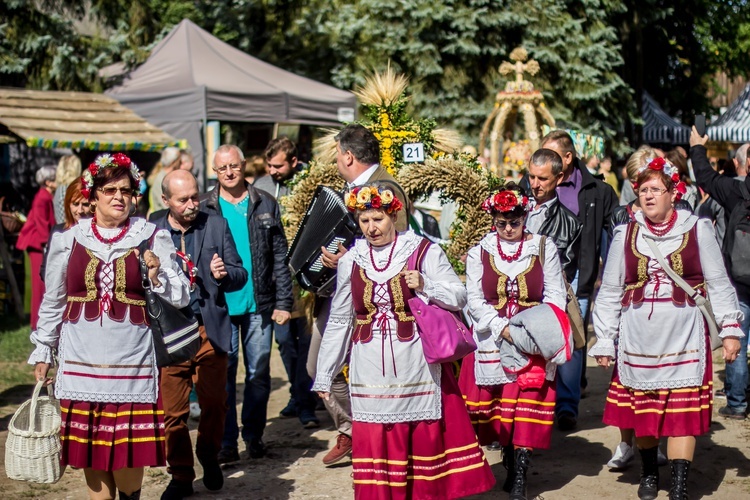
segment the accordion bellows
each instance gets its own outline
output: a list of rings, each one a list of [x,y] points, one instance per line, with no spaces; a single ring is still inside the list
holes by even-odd
[[[302,288],[321,296],[329,296],[333,294],[336,281],[336,270],[325,267],[322,262],[321,246],[333,253],[337,253],[338,244],[348,247],[357,235],[357,223],[348,211],[340,193],[326,186],[319,186],[316,191],[291,245],[288,254],[288,262],[294,277]]]

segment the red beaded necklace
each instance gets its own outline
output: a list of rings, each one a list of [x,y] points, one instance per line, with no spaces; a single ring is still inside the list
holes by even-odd
[[[644,217],[645,223],[650,232],[656,236],[661,237],[665,235],[673,229],[675,225],[677,218],[677,212],[673,210],[672,214],[668,221],[664,222],[665,223],[654,224],[650,221],[648,217]]]
[[[511,262],[517,260],[522,252],[524,241],[523,236],[522,238],[518,247],[518,248],[514,254],[510,256],[504,253],[502,249],[500,244],[501,240],[499,235],[500,234],[496,233],[497,239],[497,248],[501,259],[507,262]]]
[[[111,245],[123,239],[129,228],[130,222],[128,219],[128,223],[121,228],[120,232],[111,238],[106,238],[101,235],[96,224],[97,220],[95,215],[91,220],[91,225],[92,231],[96,239],[101,242],[105,244]]]
[[[396,245],[398,236],[398,232],[396,232],[394,238],[392,246],[386,263],[383,268],[378,268],[375,262],[374,258],[373,249],[371,243],[369,246],[369,252],[371,263],[376,272],[382,272],[386,270],[390,266]]]

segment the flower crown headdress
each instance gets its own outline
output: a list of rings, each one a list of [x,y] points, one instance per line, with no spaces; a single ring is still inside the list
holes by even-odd
[[[666,159],[661,157],[655,158],[647,158],[644,165],[638,169],[638,174],[640,174],[647,170],[661,171],[662,172],[669,177],[674,184],[678,201],[687,192],[685,183],[681,181],[678,168]],[[638,184],[633,182],[633,188],[637,190]]]
[[[392,190],[382,187],[368,186],[362,187],[354,187],[345,197],[345,202],[348,210],[352,212],[356,210],[382,209],[389,214],[397,212],[403,208],[403,204],[394,194]]]
[[[518,191],[510,190],[502,190],[489,196],[482,204],[482,210],[491,215],[494,213],[510,212],[520,205],[524,210],[528,210],[529,198]]]
[[[82,184],[81,193],[85,198],[89,198],[91,193],[96,175],[104,168],[118,167],[129,167],[129,174],[137,184],[140,180],[140,173],[138,168],[134,162],[126,155],[122,153],[117,153],[113,155],[107,154],[99,155],[88,167],[82,174],[81,179]]]

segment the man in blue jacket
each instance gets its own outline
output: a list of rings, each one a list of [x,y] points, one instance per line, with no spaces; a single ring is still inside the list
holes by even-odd
[[[181,499],[193,493],[192,482],[195,477],[192,446],[187,423],[189,412],[189,395],[194,383],[202,411],[199,422],[196,454],[204,469],[203,484],[210,490],[219,490],[223,485],[223,477],[218,460],[226,414],[226,382],[228,353],[230,349],[232,329],[225,294],[242,288],[248,280],[248,273],[243,267],[227,224],[222,217],[199,212],[199,199],[197,182],[191,172],[177,169],[164,177],[162,184],[162,199],[169,210],[152,218],[152,222],[159,228],[169,232],[177,249],[191,260],[189,264],[182,261],[182,267],[193,284],[190,305],[200,324],[201,348],[193,360],[162,368],[160,381],[165,417],[167,459],[172,480],[162,496],[163,500]]]
[[[241,343],[245,370],[244,398],[241,413],[242,437],[250,458],[262,458],[266,452],[262,437],[266,423],[267,407],[271,389],[270,364],[272,333],[272,324],[284,325],[290,320],[293,302],[291,273],[286,263],[287,243],[283,229],[278,204],[270,194],[252,187],[244,179],[245,160],[242,151],[235,145],[221,145],[214,154],[213,167],[219,184],[202,198],[202,209],[208,213],[222,216],[228,224],[249,279],[242,289],[226,295],[232,326],[232,344],[229,354],[227,380],[227,415],[219,461],[225,464],[239,459],[237,444],[240,433],[237,423],[236,406],[236,376]]]

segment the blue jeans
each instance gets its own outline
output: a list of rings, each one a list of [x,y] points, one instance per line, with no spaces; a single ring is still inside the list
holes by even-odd
[[[747,357],[748,335],[750,328],[750,298],[741,296],[739,298],[740,309],[743,313],[744,317],[740,327],[745,335],[740,341],[741,345],[739,354],[734,362],[726,364],[724,389],[726,393],[727,401],[727,406],[736,411],[746,411],[747,407],[746,391],[748,383],[748,370]]]
[[[279,347],[280,355],[290,383],[290,394],[295,403],[298,413],[304,410],[315,411],[316,403],[311,388],[313,382],[306,369],[307,359],[310,346],[311,331],[309,330],[307,321],[305,317],[291,319],[286,325],[274,325],[274,334]]]
[[[585,362],[585,347],[573,352],[570,360],[557,368],[556,402],[555,411],[556,416],[563,414],[567,414],[577,418],[578,414],[578,409],[581,396],[581,389],[582,379]],[[581,311],[582,316],[585,320],[589,307],[589,297],[579,297],[578,301]],[[577,290],[577,286],[578,274],[571,284],[573,290]]]
[[[236,448],[239,435],[236,406],[236,380],[239,356],[240,340],[242,345],[245,374],[243,401],[241,413],[242,429],[242,437],[245,442],[262,438],[266,422],[267,406],[271,391],[270,364],[272,333],[271,310],[257,314],[250,314],[231,316],[232,330],[232,338],[230,350],[228,354],[227,403],[228,408],[226,417],[222,448]]]

